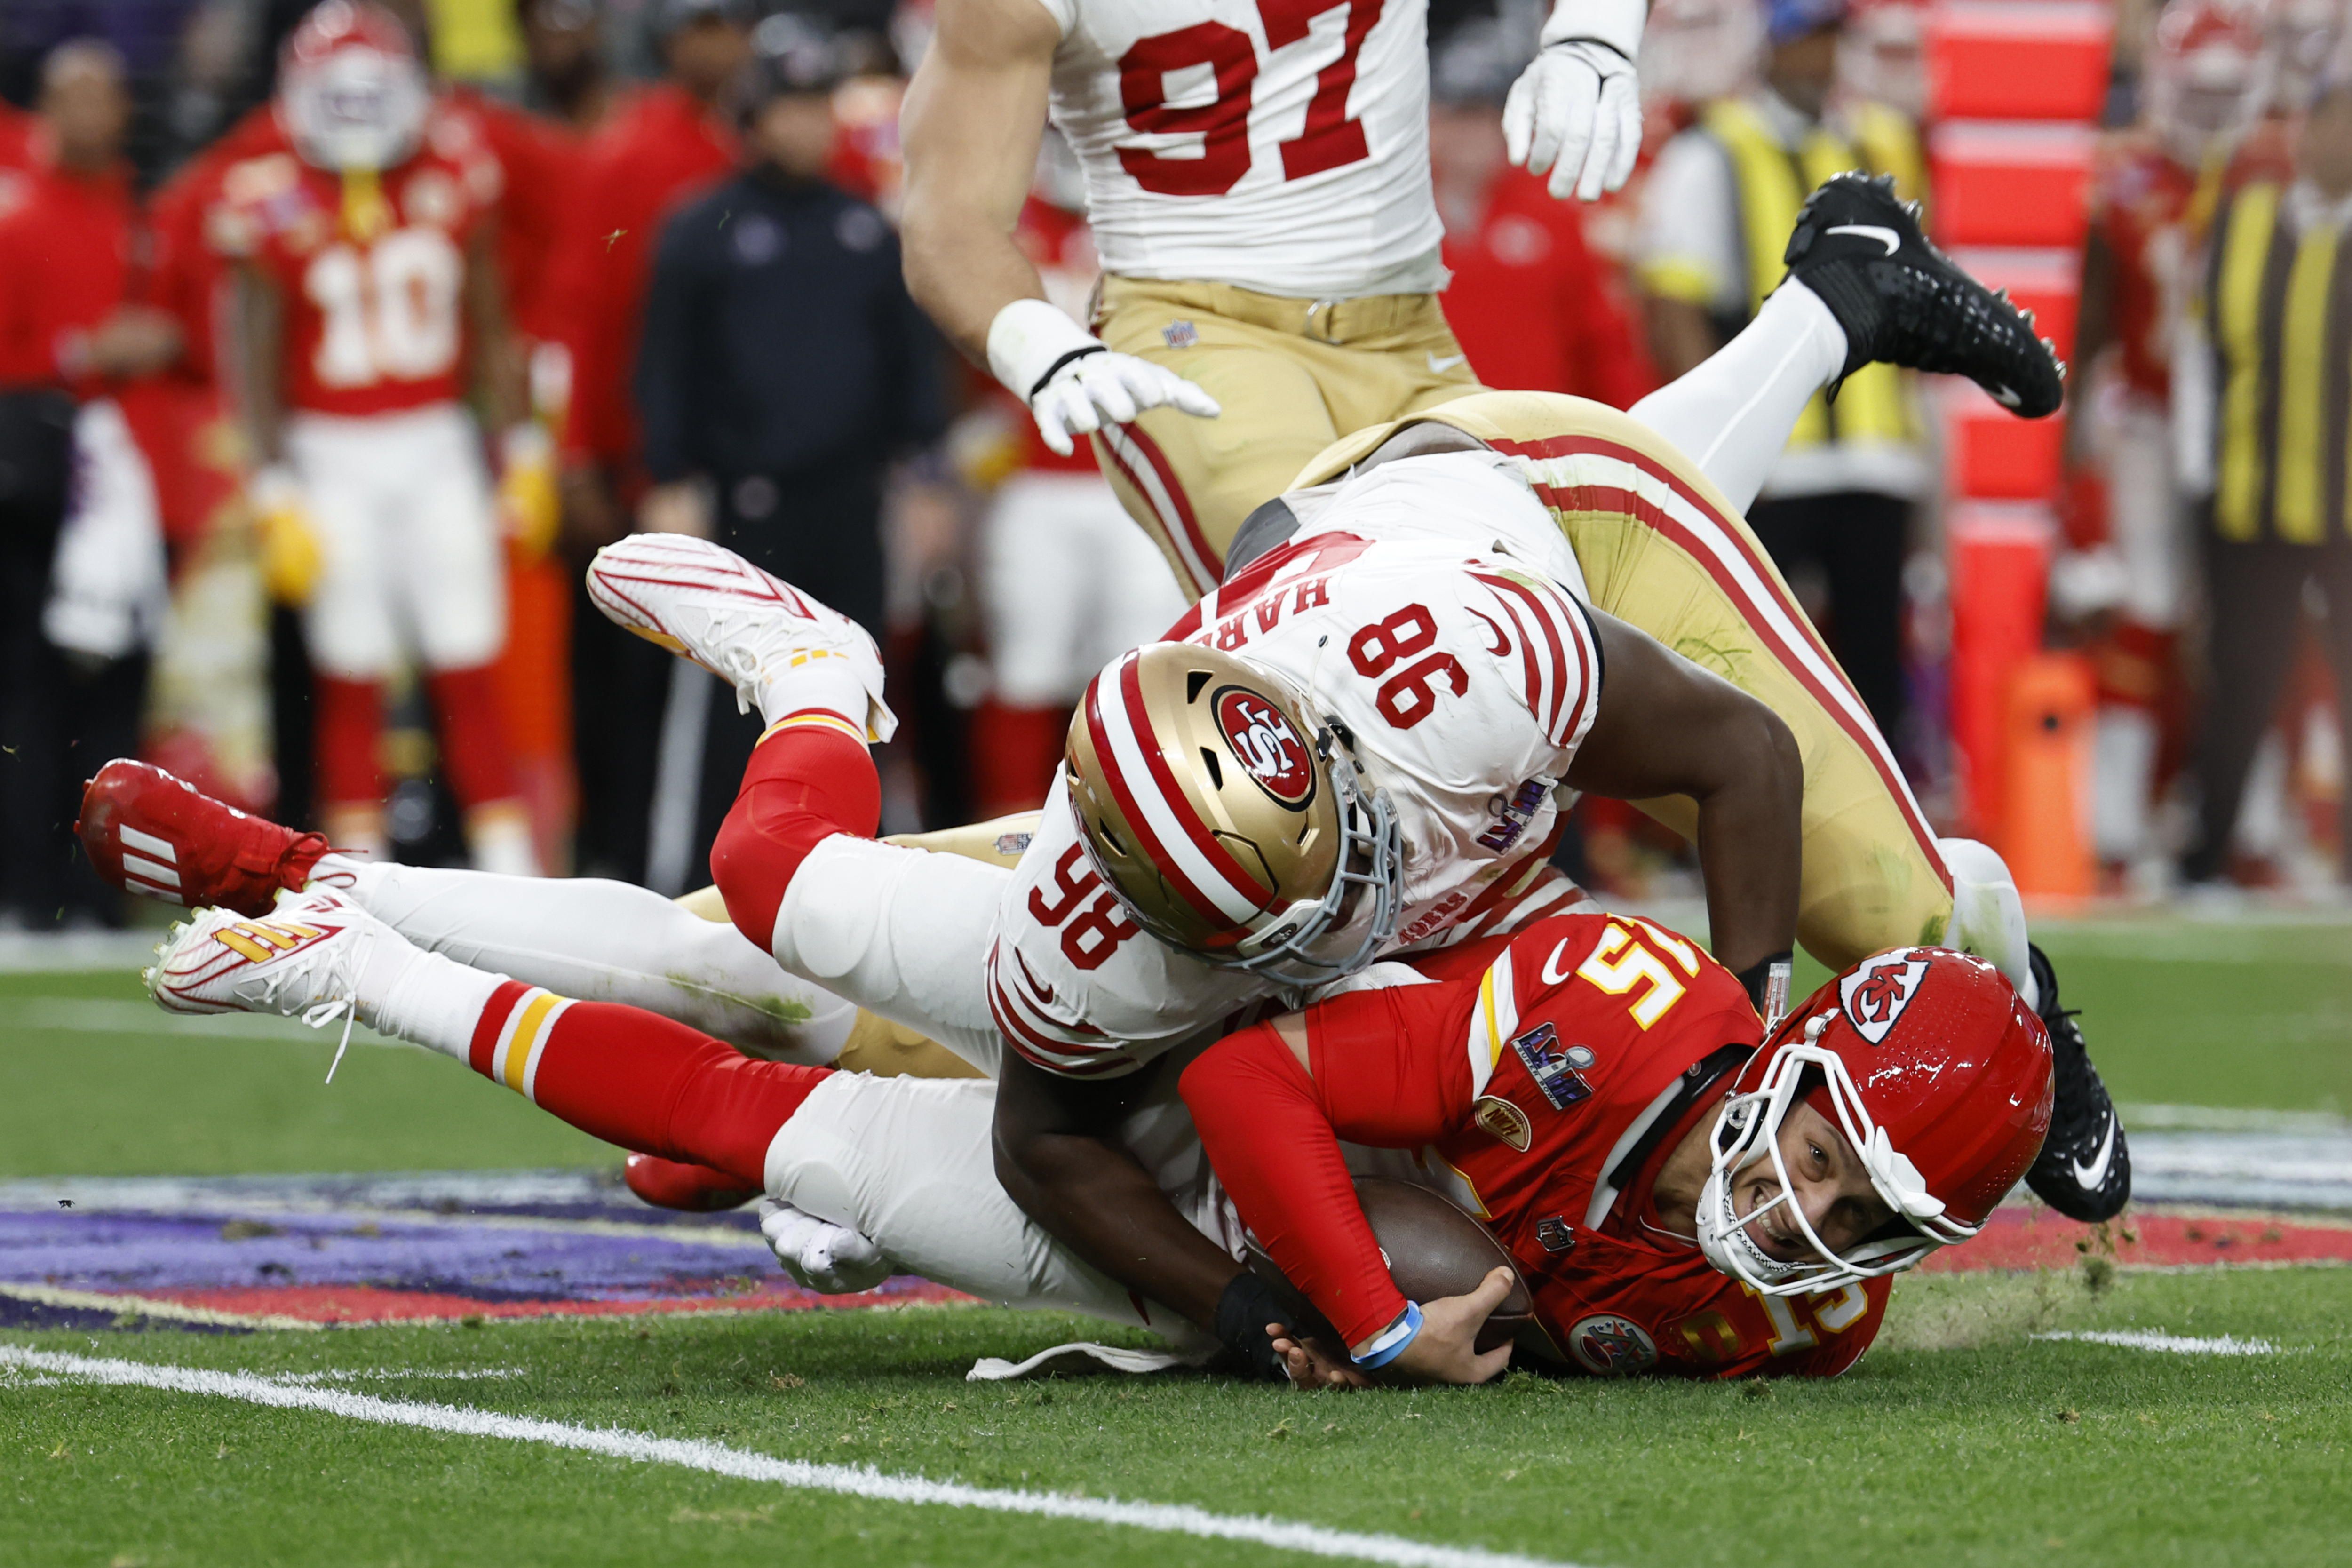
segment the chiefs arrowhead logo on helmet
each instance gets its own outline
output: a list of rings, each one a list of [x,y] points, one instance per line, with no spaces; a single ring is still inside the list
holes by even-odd
[[[1309,746],[1286,714],[1260,693],[1240,687],[1226,687],[1213,697],[1214,716],[1234,755],[1255,784],[1282,806],[1303,810],[1314,798],[1317,773]]]
[[[1874,957],[1852,971],[1840,981],[1841,999],[1844,1011],[1857,1031],[1873,1045],[1881,1044],[1911,1001],[1928,968],[1927,960],[1909,949],[1900,949]]]

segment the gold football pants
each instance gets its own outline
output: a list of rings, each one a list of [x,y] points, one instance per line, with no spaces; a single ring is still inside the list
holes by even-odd
[[[1106,276],[1094,319],[1095,331],[1110,349],[1160,363],[1204,387],[1223,406],[1220,417],[1202,418],[1165,407],[1146,411],[1130,425],[1108,427],[1094,437],[1100,466],[1126,508],[1161,549],[1189,598],[1196,600],[1217,583],[1231,538],[1253,509],[1285,490],[1298,469],[1336,439],[1369,424],[1395,420],[1479,388],[1434,295],[1394,295],[1331,301],[1275,297],[1219,283],[1153,281]]]
[[[1941,942],[1953,906],[1950,875],[1930,828],[1882,735],[1756,537],[1696,465],[1646,426],[1602,405],[1554,393],[1480,392],[1419,416],[1358,430],[1314,458],[1285,489],[1330,480],[1406,422],[1442,421],[1533,463],[1538,493],[1571,542],[1595,605],[1758,697],[1785,721],[1801,747],[1805,771],[1799,938],[1808,952],[1835,972],[1889,946]],[[1634,803],[1685,838],[1695,831],[1696,805],[1684,796]]]

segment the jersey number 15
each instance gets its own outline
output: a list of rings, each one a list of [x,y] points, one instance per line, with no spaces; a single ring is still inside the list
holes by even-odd
[[[1260,60],[1250,35],[1223,23],[1204,22],[1137,41],[1118,61],[1123,108],[1130,129],[1144,134],[1199,134],[1203,138],[1199,157],[1173,157],[1150,149],[1120,148],[1122,167],[1147,191],[1164,195],[1222,195],[1247,174],[1252,162],[1248,124]],[[1300,134],[1279,144],[1286,180],[1296,180],[1361,161],[1370,154],[1361,122],[1347,116],[1347,100],[1356,79],[1360,49],[1382,12],[1384,0],[1255,0],[1269,49],[1278,50],[1308,38],[1313,17],[1345,5],[1347,13],[1340,54],[1319,71]],[[1207,105],[1172,107],[1167,101],[1167,77],[1205,67],[1213,72],[1216,97]]]

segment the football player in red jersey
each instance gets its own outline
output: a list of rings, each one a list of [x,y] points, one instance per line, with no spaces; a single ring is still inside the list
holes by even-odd
[[[1180,1072],[1186,1122],[1171,1062],[1129,1131],[1192,1224],[1238,1257],[1246,1223],[1349,1342],[1349,1352],[1285,1343],[1294,1382],[1485,1381],[1510,1356],[1472,1348],[1477,1330],[1508,1283],[1500,1270],[1473,1293],[1415,1305],[1400,1297],[1349,1185],[1351,1162],[1474,1202],[1529,1284],[1542,1333],[1528,1349],[1568,1373],[1834,1375],[1853,1364],[1878,1330],[1892,1274],[1973,1233],[2040,1149],[2052,1110],[2051,1050],[2041,1024],[1990,964],[1940,949],[1898,949],[1866,961],[1819,993],[1768,1039],[1738,982],[1683,938],[1633,917],[1570,914],[1494,942],[1456,978],[1430,984],[1396,966],[1366,977],[1376,985],[1225,1038]],[[419,948],[341,893],[316,888],[251,919],[216,908],[175,929],[147,979],[158,1004],[175,1013],[247,1011],[354,1020],[453,1057],[593,1136],[716,1173],[770,1198],[762,1228],[787,1266],[828,1291],[866,1289],[897,1266],[994,1300],[1153,1327],[1194,1360],[1214,1342],[1087,1265],[1024,1215],[993,1176],[988,1136],[996,1086],[984,1080],[889,1078],[751,1058],[682,1023],[623,1005],[570,999]]]
[[[258,463],[253,500],[280,537],[307,533],[317,545],[312,580],[299,588],[316,680],[320,815],[337,841],[380,852],[385,847],[379,748],[384,682],[405,656],[422,662],[439,722],[445,773],[461,805],[471,855],[481,868],[529,876],[539,865],[504,737],[493,666],[505,639],[504,577],[479,430],[459,402],[470,369],[494,428],[509,430],[520,411],[493,255],[498,167],[436,132],[426,79],[411,38],[389,13],[367,0],[327,0],[287,40],[276,112],[292,151],[266,153],[226,170],[214,239],[236,260],[245,423]]]
[[[2229,163],[2262,108],[2267,72],[2261,16],[2226,0],[2179,0],[2166,9],[2150,46],[2143,121],[2105,142],[2093,184],[2075,359],[2095,376],[2096,396],[2076,399],[2069,412],[2062,510],[2069,549],[2053,575],[2060,612],[2095,626],[2099,693],[2093,833],[2106,878],[2119,884],[2158,851],[2149,822],[2165,713],[2179,696],[2175,639],[2186,607],[2191,548],[2172,455],[2171,375],[2176,331],[2199,284],[2205,231]]]
[[[1991,965],[1948,950],[1906,947],[1874,956],[1822,987],[1767,1038],[1734,977],[1682,938],[1638,917],[1589,914],[1547,920],[1509,941],[1483,973],[1449,984],[1402,985],[1347,994],[1226,1037],[1184,1070],[1182,1095],[1243,1221],[1347,1342],[1341,1349],[1283,1342],[1295,1380],[1352,1384],[1381,1367],[1415,1381],[1484,1382],[1509,1360],[1509,1346],[1479,1354],[1473,1342],[1507,1279],[1427,1308],[1402,1299],[1357,1201],[1340,1142],[1428,1151],[1513,1257],[1555,1360],[1601,1375],[1654,1370],[1684,1375],[1836,1374],[1857,1361],[1878,1330],[1892,1274],[1973,1235],[2040,1151],[2052,1115],[2052,1054],[2044,1026]]]

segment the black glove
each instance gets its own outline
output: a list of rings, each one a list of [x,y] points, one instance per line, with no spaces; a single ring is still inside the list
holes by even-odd
[[[1288,1381],[1286,1363],[1275,1351],[1265,1325],[1286,1321],[1286,1316],[1265,1282],[1246,1268],[1231,1281],[1222,1294],[1214,1314],[1213,1331],[1231,1358],[1251,1378]]]

